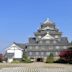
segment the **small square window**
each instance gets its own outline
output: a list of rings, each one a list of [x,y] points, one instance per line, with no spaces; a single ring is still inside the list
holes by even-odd
[[[36,55],[39,55],[39,52],[36,52]]]
[[[38,49],[38,46],[36,46],[36,49]]]
[[[57,46],[56,45],[56,49],[59,49],[61,47]]]
[[[44,55],[44,52],[41,52],[41,55]]]
[[[32,52],[30,52],[29,55],[32,55]]]
[[[68,47],[64,46],[62,47],[65,49]]]
[[[50,52],[46,52],[46,55],[49,56],[50,54]]]

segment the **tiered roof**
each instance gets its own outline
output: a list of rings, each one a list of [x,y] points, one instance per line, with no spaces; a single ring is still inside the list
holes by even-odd
[[[52,38],[52,35],[58,35],[61,36],[62,33],[61,32],[59,32],[59,30],[56,28],[55,23],[48,18],[42,24],[41,27],[38,30],[37,32],[35,32],[35,35],[37,37],[37,36],[41,36],[41,37],[46,36],[48,35],[48,38],[50,36],[50,38]],[[46,35],[46,34],[48,34]],[[43,39],[43,38],[42,38]]]

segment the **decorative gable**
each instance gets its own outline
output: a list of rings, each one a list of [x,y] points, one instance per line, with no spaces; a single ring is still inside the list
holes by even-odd
[[[54,37],[53,37],[49,34],[48,33],[41,39],[54,39]]]

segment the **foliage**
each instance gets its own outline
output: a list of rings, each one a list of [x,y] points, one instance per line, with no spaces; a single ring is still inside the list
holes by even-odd
[[[59,63],[66,64],[68,62],[64,60],[60,58],[60,60],[59,58],[56,62],[55,60],[54,63]]]
[[[72,63],[72,47],[69,48],[60,52],[60,55],[59,55],[61,59],[68,63]]]
[[[3,56],[4,55],[0,54],[0,62],[4,61],[3,60]]]
[[[52,53],[51,52],[49,56],[47,56],[46,63],[53,63],[54,59],[54,57]]]
[[[13,60],[12,64],[13,63],[20,63],[20,61],[18,60]]]
[[[26,52],[23,53],[22,62],[27,63],[31,63],[31,61],[28,57]]]

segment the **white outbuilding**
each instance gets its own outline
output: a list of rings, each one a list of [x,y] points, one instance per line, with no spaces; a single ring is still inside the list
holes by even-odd
[[[13,60],[21,60],[22,58],[23,52],[25,48],[25,45],[21,43],[17,43],[13,42],[12,46],[11,44],[7,49],[6,47],[5,53],[5,57],[8,63],[9,62],[13,62]]]

